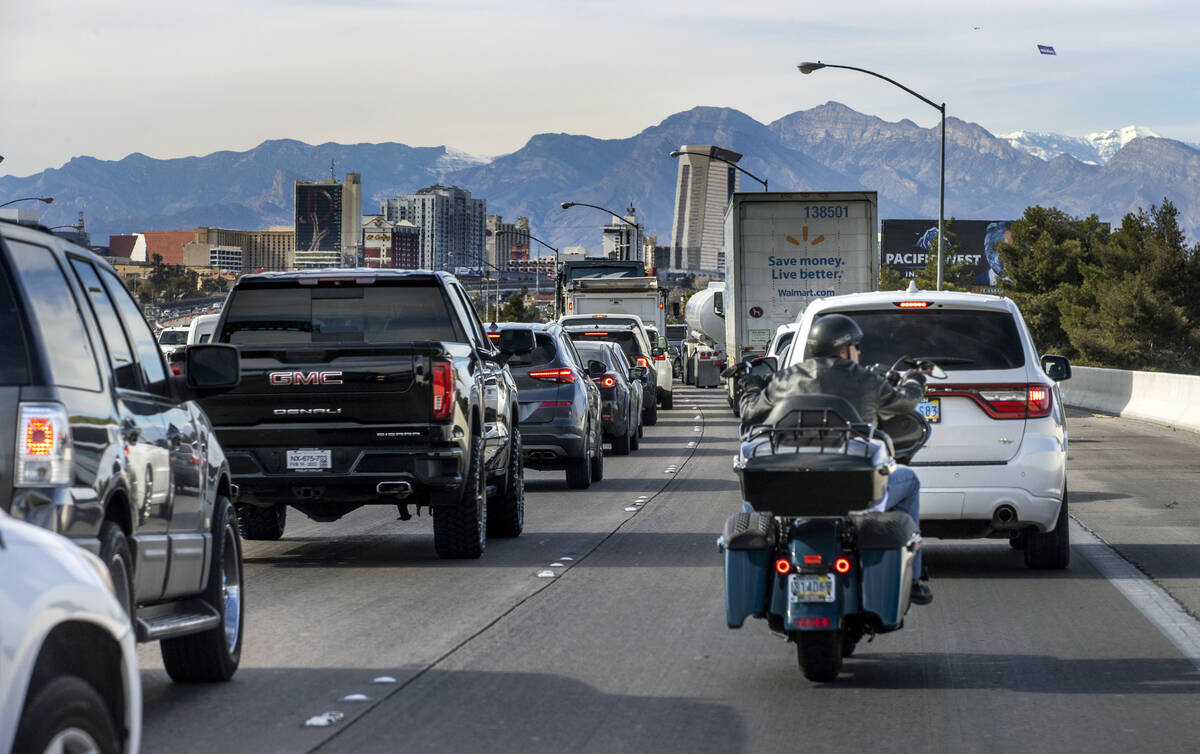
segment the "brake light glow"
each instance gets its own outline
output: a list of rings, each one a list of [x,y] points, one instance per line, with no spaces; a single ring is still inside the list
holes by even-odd
[[[589,332],[585,332],[584,335],[588,337],[602,337],[608,335],[608,332],[604,331],[593,331]]]
[[[608,388],[614,388],[616,385],[616,381],[614,375],[607,375],[598,381],[601,387]]]
[[[73,471],[73,446],[69,431],[69,418],[64,407],[56,403],[21,403],[19,410],[14,486],[25,487],[35,486],[66,485],[72,481]]]
[[[496,341],[500,340],[502,334],[498,333],[488,333],[487,336],[489,340]]]
[[[660,354],[658,355],[653,357],[655,361],[661,361],[665,360],[665,356],[664,354]]]
[[[1051,413],[1053,401],[1052,391],[1042,384],[1019,384],[1011,385],[929,385],[925,393],[930,397],[963,397],[973,400],[991,419],[1031,419],[1048,417]]]
[[[894,302],[896,306],[902,309],[922,309],[930,307],[933,302],[929,301],[903,301],[899,302]]]
[[[568,301],[567,307],[569,311],[573,311],[574,308],[573,301]]]
[[[660,301],[658,305],[659,310],[663,310],[664,309],[664,305],[662,301]]]
[[[785,575],[789,573],[791,569],[791,562],[786,558],[778,558],[775,563],[775,570],[781,575]]]
[[[432,361],[432,384],[433,388],[432,411],[434,419],[448,419],[452,415],[455,396],[455,385],[451,362],[441,359]]]
[[[834,570],[839,574],[848,574],[851,568],[851,561],[846,557],[842,556],[837,558],[834,562]]]
[[[544,401],[540,403],[540,407],[547,407],[551,408],[564,407],[568,407],[572,405],[572,401]]]
[[[819,555],[805,555],[803,558],[804,565],[820,565],[822,562],[822,557]]]
[[[531,371],[527,374],[531,378],[544,381],[560,383],[574,383],[576,380],[575,372],[570,368],[559,368]]]
[[[644,356],[636,356],[636,365],[648,368],[650,367],[650,361]]]
[[[832,624],[830,617],[813,617],[809,618],[799,617],[793,620],[793,626],[799,628],[830,628]]]

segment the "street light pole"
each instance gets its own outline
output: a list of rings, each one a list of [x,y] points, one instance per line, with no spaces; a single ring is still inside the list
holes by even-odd
[[[764,192],[768,191],[768,183],[767,179],[759,178],[732,161],[722,158],[718,156],[701,152],[697,152],[682,150],[677,150],[670,152],[669,157],[676,158],[682,155],[689,155],[706,157],[711,160],[716,160],[729,165],[758,182],[762,184]]]
[[[563,210],[576,206],[583,206],[593,208],[607,213],[618,219],[634,228],[634,243],[640,243],[641,226],[610,210],[597,205],[577,202],[563,202],[561,206]]]
[[[21,198],[10,200],[0,204],[0,207],[2,207],[19,202],[26,201],[40,201],[46,204],[50,204],[54,202],[53,197],[25,197]]]
[[[943,243],[945,180],[945,150],[946,122],[945,103],[938,104],[911,89],[888,77],[866,69],[844,65],[826,64],[819,62],[803,62],[797,66],[801,73],[806,75],[823,68],[837,68],[861,72],[891,83],[938,110],[941,116],[940,135],[941,146],[940,153],[939,208],[937,250],[937,273],[936,282],[937,290],[943,290]]]
[[[510,230],[506,229],[501,229],[496,232],[497,235],[514,235],[523,236],[542,245],[555,253],[555,283],[556,289],[554,307],[554,319],[557,319],[559,315],[558,305],[557,284],[557,277],[561,266],[560,249],[547,243],[527,232],[519,231],[515,229]],[[535,271],[535,275],[538,275],[539,266],[536,260],[534,260]]]

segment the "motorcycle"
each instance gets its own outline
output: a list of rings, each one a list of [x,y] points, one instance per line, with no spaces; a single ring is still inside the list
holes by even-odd
[[[863,421],[852,404],[842,397],[823,394],[801,394],[777,403],[764,423],[742,427],[741,445],[734,466],[741,484],[744,511],[728,518],[717,547],[723,553],[727,625],[739,629],[747,617],[765,618],[770,629],[796,644],[799,666],[808,681],[835,681],[845,658],[853,655],[861,639],[901,629],[910,603],[914,559],[922,541],[916,522],[905,512],[885,509],[888,477],[898,463],[907,463],[930,437],[930,423],[917,411],[887,420],[878,429]],[[903,356],[887,374],[893,382],[899,381],[898,367],[905,363],[923,368],[935,378],[945,379],[945,372],[929,362],[917,363]],[[774,372],[774,363],[756,358],[746,371],[762,374]]]

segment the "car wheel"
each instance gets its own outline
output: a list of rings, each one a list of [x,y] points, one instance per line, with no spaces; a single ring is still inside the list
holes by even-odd
[[[434,543],[439,557],[447,559],[468,559],[481,557],[486,545],[487,510],[483,458],[483,439],[474,435],[471,440],[469,466],[461,498],[457,505],[433,507]]]
[[[284,503],[267,507],[263,507],[247,504],[236,505],[236,512],[240,531],[243,538],[247,540],[266,540],[271,541],[278,540],[282,537],[286,524],[287,507]]]
[[[597,429],[593,445],[594,449],[594,454],[591,460],[591,474],[593,481],[602,481],[604,474],[604,455],[603,450],[602,435],[598,427]]]
[[[830,682],[836,679],[842,667],[844,646],[842,630],[820,631],[801,632],[796,635],[798,661],[805,678],[814,682]]]
[[[1040,570],[1060,570],[1068,567],[1070,559],[1069,517],[1067,496],[1064,488],[1064,495],[1054,530],[1047,533],[1030,532],[1026,537],[1024,553],[1026,566]]]
[[[658,410],[656,403],[647,408],[643,412],[643,421],[646,426],[656,426]]]
[[[661,406],[664,410],[673,410],[673,391],[666,391],[663,395]]]
[[[133,584],[133,562],[127,538],[121,528],[113,521],[107,520],[102,523],[100,533],[100,557],[107,567],[113,582],[115,595],[127,614],[133,617],[135,602]]]
[[[498,501],[488,503],[487,534],[491,537],[515,537],[520,535],[523,529],[524,497],[522,449],[520,431],[516,425],[511,428],[508,468],[505,478],[504,492]]]
[[[592,483],[592,466],[590,452],[591,434],[590,430],[585,434],[584,451],[580,458],[568,458],[565,470],[567,486],[571,489],[587,489]]]
[[[50,681],[28,700],[21,715],[13,745],[12,752],[101,752],[105,754],[116,754],[120,750],[113,718],[101,695],[88,683],[75,676],[59,676]]]
[[[199,633],[163,640],[160,648],[164,665],[170,677],[177,682],[213,682],[230,680],[238,668],[244,632],[244,617],[243,568],[241,542],[233,506],[225,496],[217,496],[213,515],[213,544],[208,583],[200,597],[220,614],[221,625]]]
[[[632,439],[637,431],[633,429],[631,419],[627,419],[627,424],[626,433],[622,436],[613,438],[611,444],[614,455],[626,456],[630,454],[632,445]]]

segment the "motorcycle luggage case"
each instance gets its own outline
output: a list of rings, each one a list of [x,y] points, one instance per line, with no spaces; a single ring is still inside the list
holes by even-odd
[[[862,609],[878,616],[884,628],[895,628],[901,624],[908,607],[912,581],[916,575],[913,571],[913,562],[920,540],[917,525],[907,513],[894,511],[853,514],[848,516],[856,530],[862,577]]]
[[[727,623],[730,628],[740,628],[748,615],[762,615],[766,611],[768,589],[770,584],[771,551],[774,546],[774,531],[771,514],[742,512],[728,518],[725,524],[722,536],[724,547],[724,569]]]
[[[797,452],[783,451],[772,454],[756,455],[745,460],[739,471],[743,498],[756,510],[768,510],[779,516],[797,517],[840,516],[852,511],[870,507],[883,498],[887,484],[886,467],[876,466],[871,457],[851,453],[831,452]]]

